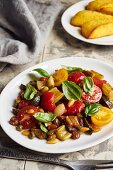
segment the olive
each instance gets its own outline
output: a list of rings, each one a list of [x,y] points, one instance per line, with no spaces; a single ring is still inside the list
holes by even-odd
[[[34,133],[37,138],[42,139],[46,139],[47,136],[45,132],[41,131],[40,129],[36,129],[35,131],[34,129]]]
[[[65,120],[66,116],[59,116],[58,118],[61,123],[61,124],[65,122]]]
[[[14,107],[12,110],[12,113],[15,115],[17,115],[18,109]]]
[[[22,90],[26,90],[26,86],[22,84],[20,86],[21,91]]]
[[[29,139],[33,139],[35,136],[35,134],[32,130],[28,136]]]
[[[48,126],[48,130],[50,130],[57,129],[57,125],[56,124],[52,124]]]
[[[51,136],[49,135],[47,139],[48,140],[55,139],[56,138],[56,134],[52,134]]]
[[[66,126],[66,129],[70,132],[76,131],[78,130],[74,127],[70,126]]]
[[[54,130],[51,130],[47,132],[47,136],[51,136],[56,133],[56,132],[55,128]]]
[[[17,132],[18,131],[22,131],[23,127],[24,126],[20,125],[16,127]]]
[[[19,121],[17,120],[16,116],[14,116],[10,119],[9,123],[14,126],[18,126],[19,125]]]
[[[20,98],[23,99],[24,99],[24,91],[22,89],[19,94]]]
[[[52,122],[57,125],[58,128],[61,124],[59,119],[57,118]]]
[[[77,139],[80,138],[80,132],[78,131],[73,131],[72,134],[71,138],[73,139]]]

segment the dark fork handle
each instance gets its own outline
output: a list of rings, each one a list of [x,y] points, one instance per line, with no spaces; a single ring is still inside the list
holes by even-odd
[[[102,168],[103,164],[105,167],[105,164],[108,165],[110,164],[110,167],[113,163],[113,161],[99,160],[79,160],[71,161],[59,159],[57,158],[53,155],[45,154],[47,155],[40,154],[42,153],[31,152],[19,149],[11,148],[6,148],[4,147],[0,149],[0,157],[10,158],[15,159],[21,160],[36,161],[43,162],[47,163],[54,164],[67,167],[74,170],[95,170],[95,167],[99,168],[97,167],[101,166],[99,165],[100,163]]]

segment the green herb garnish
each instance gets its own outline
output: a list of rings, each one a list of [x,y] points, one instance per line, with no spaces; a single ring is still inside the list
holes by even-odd
[[[74,82],[68,81],[64,81],[62,84],[62,89],[65,96],[68,100],[72,99],[79,100],[80,99],[82,95],[82,91],[80,87],[76,84]]]
[[[33,115],[35,119],[41,122],[46,123],[53,121],[56,117],[53,113],[48,113],[38,112]]]
[[[93,104],[91,104],[86,107],[85,109],[85,113],[86,117],[89,116],[91,116],[99,111],[101,107],[101,104],[97,103]]]
[[[50,76],[47,72],[46,70],[45,72],[45,70],[41,68],[37,68],[37,69],[32,70],[35,71],[41,75],[41,76],[49,78],[47,77],[51,77]]]
[[[32,85],[28,84],[27,83],[26,89],[24,95],[24,97],[26,100],[30,100],[34,98],[34,97],[37,93],[37,91]]]
[[[83,72],[83,69],[78,67],[74,67],[62,65],[62,67],[68,71],[68,73],[71,73],[76,71],[79,72]]]
[[[90,94],[91,95],[93,91],[94,87],[94,83],[92,78],[88,77],[85,77],[82,82],[83,88],[85,92]]]

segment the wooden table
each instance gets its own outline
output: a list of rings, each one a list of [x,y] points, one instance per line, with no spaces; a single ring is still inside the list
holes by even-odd
[[[56,22],[54,27],[49,36],[45,46],[44,47],[42,51],[33,62],[26,65],[18,66],[19,67],[16,66],[8,65],[4,72],[0,74],[3,84],[7,84],[11,79],[19,73],[27,68],[40,62],[49,60],[62,57],[77,56],[82,56],[86,57],[97,58],[113,64],[113,47],[111,46],[98,46],[85,43],[73,38],[64,31],[61,25],[60,21],[60,17],[59,17]],[[97,145],[94,147],[84,150],[72,153],[62,155],[61,157],[67,159],[72,159],[70,160],[77,159],[113,159],[113,138],[112,138],[108,140],[99,145]],[[53,165],[49,165],[44,163],[25,161],[20,161],[12,159],[10,159],[0,158],[0,170],[52,170],[63,170],[67,168],[65,168]],[[74,3],[78,1],[76,0],[66,0],[62,0],[65,6],[69,6]],[[1,129],[1,137],[5,137],[7,141],[7,137]]]

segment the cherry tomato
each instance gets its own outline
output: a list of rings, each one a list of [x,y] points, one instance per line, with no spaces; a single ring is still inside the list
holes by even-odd
[[[19,115],[18,113],[17,118],[19,122],[21,126],[22,124],[23,129],[29,129],[33,127],[37,124],[37,122],[33,116],[31,115],[26,114],[22,113],[20,114]]]
[[[34,127],[35,125],[36,127],[37,122],[35,118],[32,116],[31,115],[30,119],[24,120],[26,121],[22,121],[21,120],[20,125],[22,125],[23,129],[30,129]]]
[[[83,102],[79,101],[75,101],[73,105],[69,107],[66,108],[67,111],[66,111],[65,115],[74,115],[78,113],[81,113],[84,108],[85,108],[85,104]]]
[[[74,73],[70,73],[68,77],[68,80],[79,84],[79,82],[80,84],[83,79],[84,79],[85,75],[84,73],[80,72],[72,72]]]
[[[19,110],[17,114],[17,119],[19,122],[21,126],[22,124],[23,128],[24,129],[30,129],[30,128],[35,126],[37,122],[33,116],[32,115],[37,112],[40,111],[37,107],[30,105],[28,106],[27,106]],[[32,110],[33,111],[34,110],[34,112],[31,112],[33,113],[31,115],[29,111]]]
[[[102,106],[101,108],[97,113],[92,116],[91,115],[91,120],[93,124],[99,127],[105,126],[106,125],[110,123],[113,119],[113,113],[109,108],[105,107]]]
[[[94,103],[98,102],[101,98],[102,96],[102,92],[100,88],[98,86],[94,85],[94,90],[91,96],[90,94],[89,94],[85,92],[82,93],[82,97],[83,101],[89,102],[90,103]]]
[[[48,79],[45,77],[40,77],[40,79],[38,80],[42,81],[46,81]]]
[[[17,118],[19,122],[23,122],[29,120],[31,117],[31,115],[24,113],[19,112],[17,115]]]
[[[18,107],[20,108],[24,108],[22,107],[28,106],[29,102],[28,104],[28,101],[25,101],[23,100],[19,102]]]
[[[56,106],[55,105],[54,100],[55,102],[55,97],[54,93],[50,92],[46,92],[42,94],[40,102],[40,106],[46,111],[48,111],[53,112]]]
[[[101,80],[97,78],[93,78],[94,84],[99,87],[102,88],[103,84],[107,82],[106,80]]]
[[[22,114],[20,113],[27,114],[32,114],[31,115],[35,114],[35,113],[40,111],[41,110],[37,107],[33,105],[28,105],[30,106],[26,106],[20,109],[19,109],[18,113]],[[31,110],[31,113],[30,112]],[[33,111],[34,111],[34,112],[33,113]]]

